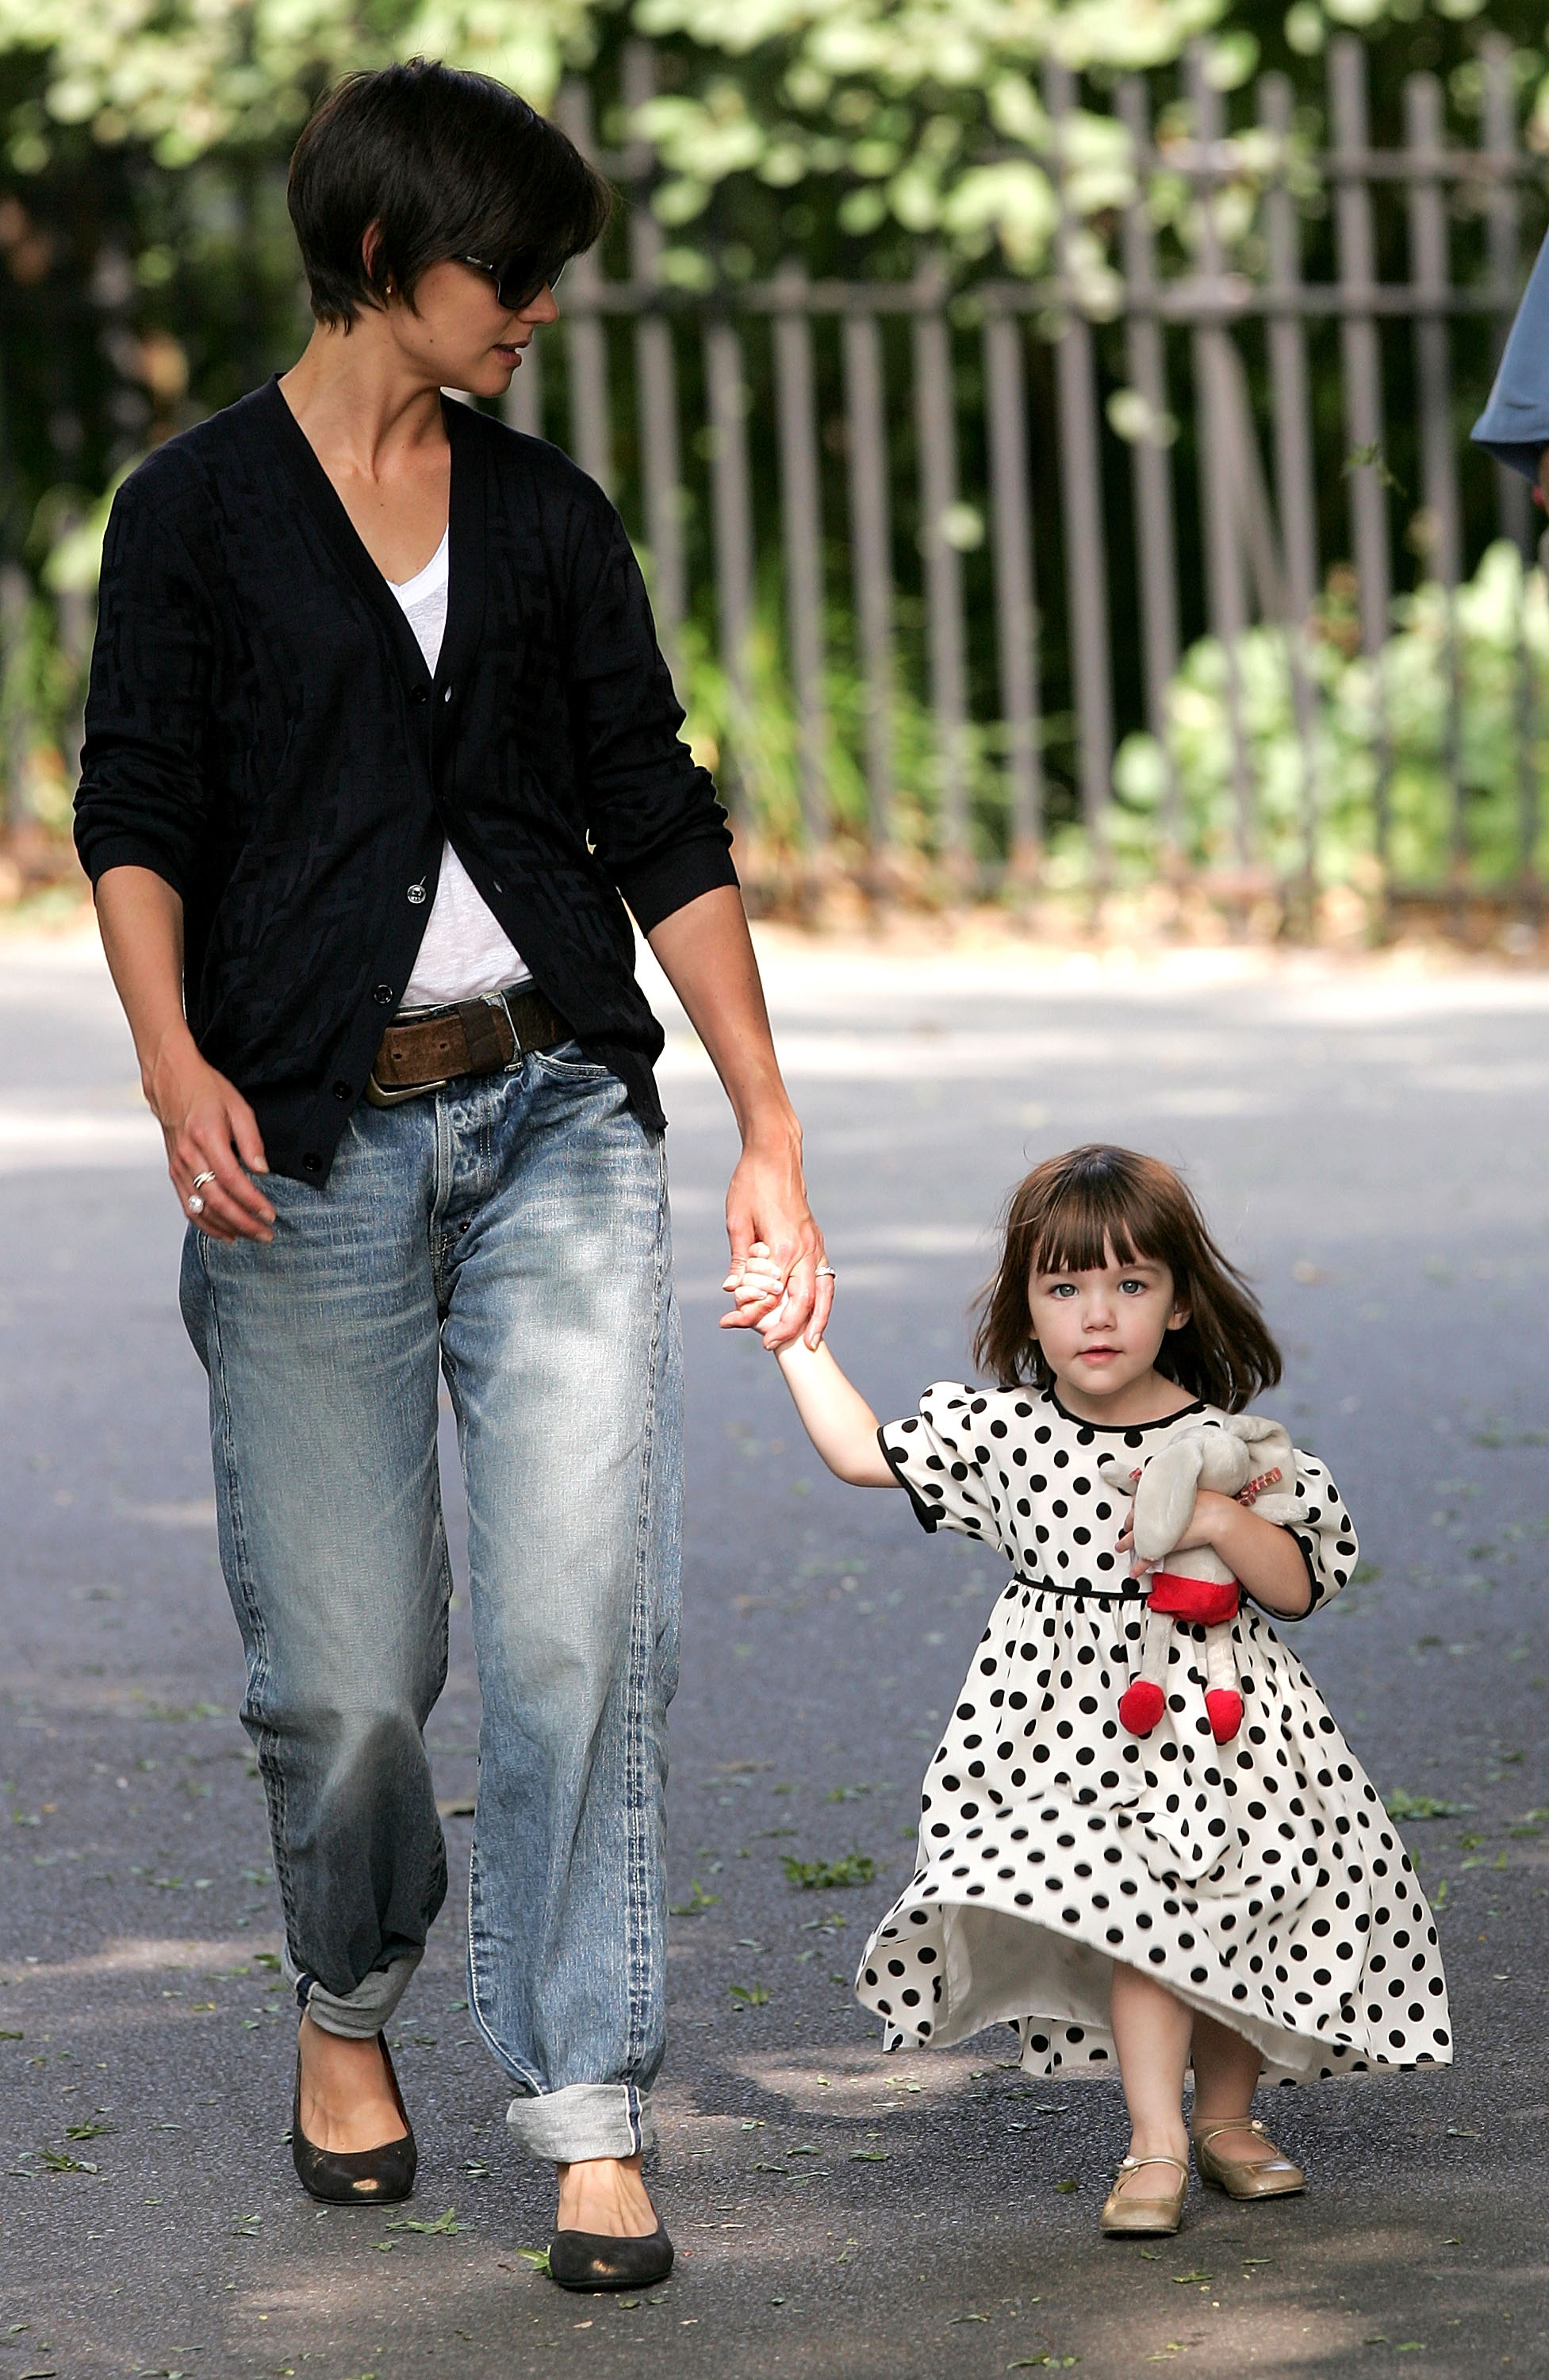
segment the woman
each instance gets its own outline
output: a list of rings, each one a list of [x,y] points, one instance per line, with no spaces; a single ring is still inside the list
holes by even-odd
[[[803,1187],[799,1128],[780,1078],[720,807],[687,751],[636,565],[607,499],[558,452],[440,394],[502,395],[536,327],[556,318],[553,281],[603,227],[608,193],[564,138],[501,85],[420,62],[348,79],[323,100],[295,152],[289,199],[318,327],[293,370],[154,453],[117,496],[105,547],[77,828],[107,952],[187,1215],[182,1310],[208,1374],[223,1567],[248,1654],[245,1714],[264,1777],[300,2023],[293,2142],[297,2175],[319,2198],[388,2200],[413,2187],[414,2141],[382,2038],[445,1893],[445,1859],[421,1731],[444,1680],[450,1583],[435,1465],[439,1374],[450,1383],[467,1492],[473,1619],[484,1712],[469,1902],[472,2018],[515,2085],[512,2133],[560,2174],[553,2277],[571,2287],[633,2286],[665,2275],[673,2254],[639,2176],[664,2034],[663,1779],[678,1610],[679,1384],[653,1018],[635,981],[627,900],[719,1069],[743,1135],[727,1208],[734,1269],[755,1238],[774,1246],[793,1291],[788,1330],[819,1338],[833,1287]]]

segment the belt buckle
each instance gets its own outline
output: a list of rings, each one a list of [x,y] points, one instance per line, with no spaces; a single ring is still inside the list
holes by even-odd
[[[437,1080],[401,1087],[389,1088],[380,1085],[373,1072],[368,1077],[364,1092],[367,1102],[375,1108],[384,1110],[395,1108],[445,1087],[450,1078],[441,1078]]]
[[[492,1007],[498,1005],[504,1014],[513,1040],[513,1054],[502,1070],[506,1072],[514,1071],[520,1060],[527,1053],[523,1044],[520,1033],[511,1012],[508,988],[502,988],[497,991],[485,996],[488,1003]]]

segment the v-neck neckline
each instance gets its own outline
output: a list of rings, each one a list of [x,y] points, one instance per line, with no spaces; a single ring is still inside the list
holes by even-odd
[[[444,537],[448,551],[447,619],[436,668],[432,674],[393,587],[369,552],[311,443],[281,390],[277,372],[263,392],[278,446],[321,529],[390,636],[404,674],[409,684],[440,687],[447,698],[477,642],[483,617],[485,522],[483,456],[461,406],[442,395],[442,404],[450,451],[448,523]]]

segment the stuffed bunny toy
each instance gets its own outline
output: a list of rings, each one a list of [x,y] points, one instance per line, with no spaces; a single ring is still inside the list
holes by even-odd
[[[1219,1556],[1209,1547],[1191,1548],[1168,1560],[1187,1526],[1199,1489],[1214,1490],[1253,1506],[1264,1519],[1281,1524],[1295,1517],[1295,1460],[1289,1435],[1280,1425],[1265,1417],[1244,1415],[1184,1431],[1126,1477],[1121,1458],[1108,1457],[1103,1467],[1117,1494],[1133,1498],[1133,1546],[1140,1560],[1163,1567],[1153,1569],[1141,1666],[1119,1704],[1119,1721],[1131,1735],[1148,1736],[1166,1709],[1165,1682],[1174,1621],[1205,1626],[1206,1712],[1215,1741],[1228,1742],[1240,1729],[1243,1712],[1231,1631],[1241,1603],[1239,1584]]]

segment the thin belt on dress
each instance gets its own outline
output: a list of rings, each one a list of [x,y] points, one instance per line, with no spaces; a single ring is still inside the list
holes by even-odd
[[[1146,1603],[1150,1587],[1102,1588],[1069,1585],[1047,1579],[1034,1579],[1020,1572],[1012,1573],[1012,1582],[1038,1593],[1050,1594],[1068,1599],[1086,1601]]]
[[[505,1070],[518,1054],[549,1050],[574,1037],[574,1029],[536,986],[530,984],[468,1001],[401,1014],[383,1033],[366,1088],[367,1101],[377,1107],[392,1107],[439,1088],[458,1076],[487,1075]]]

